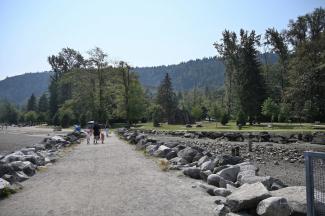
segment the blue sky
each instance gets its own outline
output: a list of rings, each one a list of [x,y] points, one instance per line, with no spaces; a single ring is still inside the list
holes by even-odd
[[[263,33],[266,28],[271,27],[282,29],[287,26],[289,19],[293,19],[300,15],[310,12],[316,7],[325,6],[325,0],[117,0],[113,1],[107,0],[27,0],[0,0],[0,79],[22,73],[49,70],[50,68],[47,62],[47,56],[58,53],[60,49],[67,46],[77,50],[84,54],[90,49],[96,46],[100,47],[108,53],[111,60],[125,60],[133,66],[148,66],[173,64],[192,59],[213,56],[217,53],[212,44],[219,39],[223,30],[228,29],[237,31],[241,28],[249,30],[255,29],[259,33]]]

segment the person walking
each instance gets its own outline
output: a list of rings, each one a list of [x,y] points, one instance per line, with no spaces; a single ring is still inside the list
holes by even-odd
[[[101,143],[104,144],[105,134],[104,136],[104,131],[102,130],[101,129],[100,134]]]
[[[94,144],[97,144],[98,141],[100,137],[99,138],[100,134],[100,128],[98,124],[96,123],[94,123],[93,130],[94,140]]]
[[[109,127],[107,126],[105,126],[105,131],[107,139],[109,135]]]
[[[86,131],[87,144],[91,144],[90,143],[91,134],[92,132],[90,128],[87,128]]]

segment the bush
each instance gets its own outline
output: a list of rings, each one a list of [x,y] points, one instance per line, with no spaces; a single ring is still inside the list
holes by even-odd
[[[237,125],[241,125],[242,126],[246,125],[247,118],[245,114],[241,111],[239,111],[237,117],[236,121]]]
[[[160,123],[162,119],[162,115],[163,111],[161,107],[162,106],[157,105],[153,105],[151,108],[151,113],[153,122],[153,126],[155,127],[159,127],[159,121]]]
[[[229,121],[229,116],[225,113],[223,113],[221,117],[221,121],[219,122],[223,125],[226,125]]]
[[[37,121],[38,117],[37,113],[34,111],[30,111],[26,113],[25,113],[24,117],[25,121],[31,124],[33,124]]]

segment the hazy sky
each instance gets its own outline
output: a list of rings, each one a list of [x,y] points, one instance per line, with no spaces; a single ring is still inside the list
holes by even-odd
[[[219,39],[223,30],[228,29],[237,31],[241,28],[250,30],[254,29],[259,33],[263,33],[266,28],[271,27],[282,29],[287,26],[288,20],[312,11],[316,7],[325,6],[325,0],[117,0],[113,1],[107,0],[77,0],[0,0],[0,79],[22,73],[49,70],[50,68],[47,62],[47,56],[58,53],[60,49],[67,46],[78,50],[83,54],[91,48],[98,46],[105,50],[111,59],[128,61],[132,66],[148,66],[177,63],[191,59],[213,56],[217,53],[212,44]]]

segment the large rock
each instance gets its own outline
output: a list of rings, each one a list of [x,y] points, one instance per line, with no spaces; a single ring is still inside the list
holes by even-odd
[[[0,163],[0,177],[1,177],[6,174],[11,174],[15,171],[14,170],[8,163]]]
[[[281,197],[271,197],[261,201],[258,205],[256,211],[258,215],[263,216],[288,216],[291,214],[291,210],[286,199]]]
[[[145,151],[146,151],[147,154],[152,155],[153,155],[153,153],[160,147],[156,145],[150,145],[148,146],[147,146]]]
[[[172,160],[170,159],[177,157],[177,152],[173,150],[172,150],[166,155],[166,159],[168,160]]]
[[[15,181],[21,182],[26,180],[30,178],[22,171],[16,171],[18,172],[14,172],[13,174]]]
[[[174,148],[175,147],[180,143],[171,141],[170,142],[166,142],[164,145],[170,148]]]
[[[202,171],[210,170],[212,172],[214,169],[214,164],[211,160],[207,160],[209,161],[204,162],[200,167]]]
[[[209,185],[202,183],[198,183],[199,188],[203,190],[203,191],[208,193],[209,195],[214,196],[215,196],[214,189],[215,191],[216,187],[211,185]]]
[[[195,179],[199,179],[201,178],[200,173],[201,170],[199,168],[195,167],[189,167],[191,168],[187,168],[183,170],[184,175],[188,176]]]
[[[148,141],[143,139],[141,140],[138,142],[137,142],[136,146],[136,150],[138,150],[138,151],[146,149],[146,147],[152,144],[151,142],[146,142]]]
[[[241,179],[244,178],[252,177],[256,176],[256,171],[252,170],[244,170],[246,171],[242,171],[238,173],[237,177],[237,181],[240,182],[241,182]]]
[[[271,189],[271,186],[273,182],[273,178],[269,176],[242,176],[240,180],[240,183],[241,185],[246,184],[251,184],[259,182],[263,184],[267,189]]]
[[[208,161],[211,159],[206,155],[202,157],[198,160],[198,166],[201,167],[201,165],[207,161]]]
[[[319,132],[314,134],[313,133],[313,138],[311,143],[316,144],[318,144],[325,145],[325,133],[321,132]]]
[[[225,155],[220,155],[222,156],[217,156],[214,160],[215,166],[232,165],[233,165],[243,162],[243,158],[237,156]]]
[[[274,191],[271,191],[271,195],[275,197],[282,197],[286,199],[287,200],[290,207],[293,211],[293,213],[298,214],[304,215],[307,214],[307,210],[306,191],[306,187],[302,186],[290,186],[292,187],[288,187]]]
[[[178,157],[180,157],[184,159],[190,163],[193,162],[193,158],[197,155],[198,151],[190,147],[186,147],[185,149],[179,151],[178,153]]]
[[[231,212],[226,215],[227,216],[252,216],[252,215],[246,212],[241,212],[235,213]]]
[[[215,216],[225,216],[230,212],[229,208],[225,205],[224,204],[220,204],[216,206],[214,210],[214,212]]]
[[[5,163],[9,163],[15,161],[22,161],[24,160],[24,156],[26,156],[20,151],[16,151],[16,152],[6,155],[0,162]]]
[[[213,173],[209,170],[203,171],[201,169],[200,173],[201,179],[205,181],[207,181],[208,176],[212,174]]]
[[[228,168],[226,168],[222,170],[217,173],[218,175],[226,180],[233,182],[236,182],[237,180],[237,176],[240,169],[240,167],[235,165],[236,166],[232,166]]]
[[[10,165],[15,171],[23,171],[26,175],[31,176],[35,174],[35,168],[36,170],[35,164],[34,166],[31,162],[27,161],[13,161],[15,162],[11,162]]]
[[[170,163],[175,164],[182,165],[189,164],[187,163],[189,162],[184,159],[179,157],[175,157],[176,158],[172,158],[170,161]]]
[[[220,176],[216,174],[213,174],[209,175],[207,179],[207,183],[210,185],[215,185],[213,186],[219,187]]]
[[[0,179],[0,191],[10,186],[10,183],[7,181],[1,178]]]
[[[166,157],[166,156],[171,150],[170,148],[164,145],[162,145],[152,154],[156,157]]]
[[[238,212],[242,210],[255,208],[260,201],[272,196],[262,183],[258,182],[259,183],[249,184],[245,184],[240,187],[232,192],[227,198],[227,204],[230,208],[232,212]]]
[[[225,197],[231,194],[231,191],[227,189],[223,188],[217,188],[214,190],[214,194],[217,196],[221,196]]]

